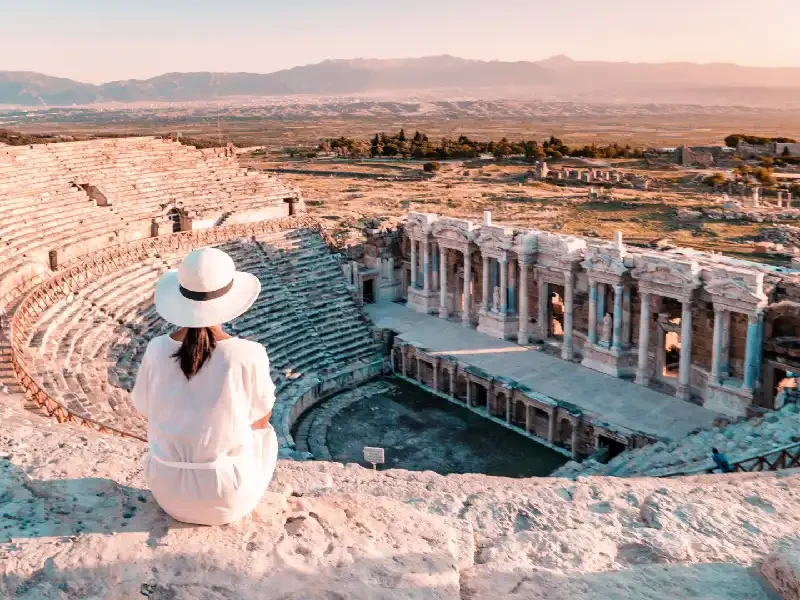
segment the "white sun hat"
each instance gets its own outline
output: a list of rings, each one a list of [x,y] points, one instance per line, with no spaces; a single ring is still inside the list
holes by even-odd
[[[156,310],[165,320],[180,327],[208,327],[228,322],[242,314],[254,303],[261,289],[260,280],[250,273],[236,271],[232,257],[217,248],[202,248],[191,252],[182,261],[178,268],[170,270],[161,277],[156,284],[155,297]]]

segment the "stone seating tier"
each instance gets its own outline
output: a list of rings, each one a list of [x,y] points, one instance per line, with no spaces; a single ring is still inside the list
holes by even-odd
[[[3,147],[0,151],[0,213],[5,217],[0,223],[0,281],[26,260],[46,264],[48,250],[57,249],[70,256],[70,247],[80,248],[75,254],[86,252],[85,246],[103,246],[123,232],[142,236],[151,221],[165,216],[170,206],[181,207],[194,217],[216,216],[222,221],[234,213],[283,204],[284,197],[299,197],[296,191],[285,186],[272,176],[240,168],[233,157],[223,151],[201,152],[193,147],[155,138],[119,138],[70,143],[44,144],[31,147]],[[79,185],[88,184],[97,187],[109,201],[110,206],[98,206]]]
[[[144,436],[145,424],[132,408],[128,397],[148,340],[173,329],[155,313],[151,294],[158,276],[165,270],[177,264],[179,255],[162,255],[95,278],[77,292],[47,309],[29,335],[23,360],[43,389],[78,415],[136,435]],[[273,377],[281,400],[287,399],[291,390],[304,388],[301,382],[322,373],[337,373],[365,361],[378,361],[380,357],[369,329],[349,292],[338,263],[317,233],[311,230],[288,230],[258,239],[227,242],[218,246],[233,256],[238,268],[259,276],[263,290],[251,310],[228,325],[232,334],[262,343],[269,351]]]

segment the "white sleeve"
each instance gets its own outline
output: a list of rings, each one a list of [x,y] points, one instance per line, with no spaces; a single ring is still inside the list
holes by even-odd
[[[142,358],[133,388],[131,392],[131,399],[134,406],[146,419],[149,415],[150,387],[150,367],[148,358],[150,348],[149,343]]]
[[[255,364],[251,375],[252,387],[252,401],[249,419],[251,423],[261,419],[272,410],[275,402],[275,386],[271,378],[270,371],[270,364],[266,351],[262,346],[263,351]]]

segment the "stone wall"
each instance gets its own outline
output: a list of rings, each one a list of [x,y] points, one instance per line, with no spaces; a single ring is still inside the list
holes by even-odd
[[[515,479],[477,475],[447,475],[391,469],[376,472],[355,464],[279,461],[273,481],[254,513],[226,527],[194,527],[176,522],[161,510],[145,482],[142,466],[146,443],[103,436],[71,425],[58,425],[17,407],[18,399],[0,395],[0,512],[2,519],[0,597],[36,600],[47,598],[234,598],[244,600],[275,600],[282,598],[376,600],[394,599],[491,600],[516,597],[555,600],[665,600],[715,597],[730,600],[797,600],[799,555],[792,542],[797,536],[799,475],[750,474],[661,479],[580,478],[576,481],[552,478]]]

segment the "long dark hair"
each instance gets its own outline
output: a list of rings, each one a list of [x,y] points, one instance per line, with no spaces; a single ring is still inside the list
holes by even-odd
[[[212,329],[208,327],[202,328],[187,328],[181,347],[175,352],[172,356],[178,360],[181,370],[188,380],[196,374],[210,357],[216,346],[216,340]]]

